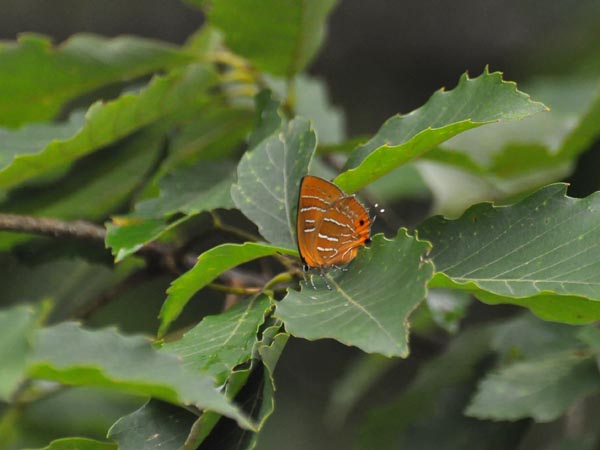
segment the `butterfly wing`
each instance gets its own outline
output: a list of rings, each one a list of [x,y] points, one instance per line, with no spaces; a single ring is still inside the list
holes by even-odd
[[[321,267],[325,262],[317,249],[317,242],[318,230],[325,214],[334,204],[337,201],[345,195],[336,185],[318,177],[307,175],[301,179],[297,216],[297,237],[299,253],[304,264],[310,267]]]
[[[366,208],[353,196],[345,196],[335,201],[332,205],[323,215],[317,231],[315,248],[323,267],[327,267],[346,264],[350,262],[356,255],[359,248],[369,240],[371,223]]]

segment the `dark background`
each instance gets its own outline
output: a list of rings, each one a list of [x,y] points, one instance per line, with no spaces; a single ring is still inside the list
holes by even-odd
[[[565,74],[578,69],[584,61],[594,61],[600,59],[600,1],[501,0],[409,1],[387,0],[342,0],[331,17],[328,36],[323,48],[309,71],[327,80],[333,102],[345,111],[349,136],[375,132],[385,119],[398,112],[405,113],[423,104],[433,91],[443,86],[452,88],[464,71],[478,76],[486,64],[505,73],[505,79],[525,83],[533,77]],[[203,17],[200,12],[178,1],[154,0],[103,1],[59,0],[48,1],[22,0],[0,0],[0,39],[13,40],[19,32],[29,31],[46,34],[58,42],[77,32],[92,32],[108,36],[131,34],[180,43],[202,23]],[[331,341],[311,343],[294,339],[285,351],[277,372],[278,392],[276,413],[268,423],[260,445],[261,449],[279,448],[280,439],[284,439],[286,450],[305,449],[348,449],[353,438],[351,423],[342,430],[328,427],[322,418],[332,384],[358,352]],[[572,177],[571,195],[584,195],[600,188],[600,147],[597,143],[592,150],[583,155],[577,170]],[[428,349],[413,341],[411,358],[390,372],[386,379],[398,387],[404,384],[420,360],[428,354]],[[375,389],[372,398],[385,397],[386,389]],[[353,421],[360,417],[360,406],[353,416]]]

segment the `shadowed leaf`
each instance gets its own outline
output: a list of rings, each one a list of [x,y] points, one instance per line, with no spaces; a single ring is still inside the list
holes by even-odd
[[[8,402],[17,388],[24,379],[26,370],[26,359],[30,349],[30,341],[36,324],[33,311],[26,307],[22,306],[18,306],[5,310],[0,310],[0,361],[2,361],[0,368],[0,400]]]
[[[108,432],[108,437],[116,441],[120,450],[182,450],[187,437],[197,416],[183,408],[156,400],[151,400],[132,413],[122,417],[112,425]]]
[[[541,423],[551,421],[562,415],[569,407],[587,395],[600,392],[600,379],[596,365],[585,351],[579,352],[573,351],[556,353],[519,362],[489,374],[480,382],[477,392],[466,410],[466,414],[482,419],[513,420],[530,417]]]

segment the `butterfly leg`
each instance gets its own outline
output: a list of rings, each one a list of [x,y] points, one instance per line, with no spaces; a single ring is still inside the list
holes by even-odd
[[[327,280],[326,276],[326,272],[322,270],[319,273],[320,276],[323,280],[328,290],[332,290],[332,288],[328,281]]]
[[[314,285],[313,274],[310,274],[309,276],[310,282],[314,290],[317,290],[317,288],[315,284]]]
[[[346,267],[342,266],[332,265],[332,267],[336,269],[341,271],[342,272],[347,272],[349,269]]]

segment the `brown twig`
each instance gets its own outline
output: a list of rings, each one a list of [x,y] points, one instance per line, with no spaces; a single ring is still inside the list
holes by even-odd
[[[20,232],[60,238],[72,238],[97,242],[103,244],[106,237],[106,231],[104,227],[83,220],[71,221],[64,221],[56,219],[32,216],[0,213],[0,230]],[[197,261],[197,255],[182,252],[176,247],[164,243],[152,242],[141,247],[136,254],[144,258],[149,266],[162,269],[170,273],[178,275],[194,266]],[[238,269],[232,269],[223,273],[218,277],[229,286],[213,284],[211,288],[237,294],[248,294],[259,292],[269,279],[261,274],[252,273]],[[77,318],[86,319],[125,290],[138,283],[149,276],[148,270],[142,270],[134,273],[113,288],[107,291],[79,310],[75,314]],[[217,215],[218,229],[224,231]],[[248,238],[252,236],[242,236]]]
[[[55,237],[71,237],[79,239],[98,240],[104,241],[105,235],[105,229],[92,223],[80,220],[70,222],[49,218],[11,214],[0,214],[0,230],[12,231],[44,235]]]
[[[66,221],[52,218],[0,213],[0,230],[28,233],[59,238],[71,238],[105,243],[106,231],[104,227],[95,224],[84,220]],[[140,248],[136,253],[154,265],[159,264],[172,273],[178,273],[177,265],[174,257],[175,251],[174,247],[162,243],[152,242]]]

